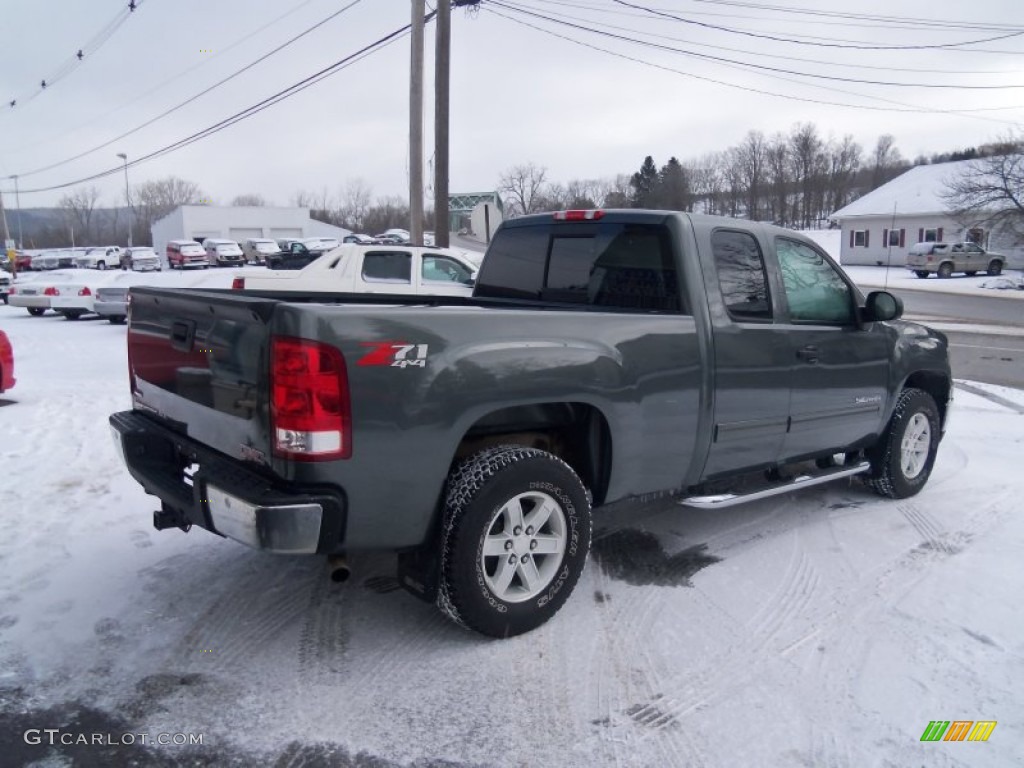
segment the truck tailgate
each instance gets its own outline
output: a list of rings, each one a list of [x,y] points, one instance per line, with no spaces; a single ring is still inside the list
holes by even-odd
[[[131,289],[128,351],[134,406],[159,418],[165,425],[232,457],[268,464],[270,452],[267,380],[270,321],[276,300],[242,295],[200,291],[169,291],[165,289],[137,287]]]

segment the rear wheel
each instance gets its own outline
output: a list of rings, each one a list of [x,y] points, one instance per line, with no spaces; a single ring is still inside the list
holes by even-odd
[[[78,320],[84,313],[80,311],[76,310],[70,310],[62,313],[66,320]]]
[[[937,277],[945,279],[951,277],[953,270],[952,265],[948,263],[944,263],[939,266],[937,273]]]
[[[108,316],[108,322],[111,324],[123,324],[127,318],[125,316]]]
[[[41,316],[46,312],[45,308],[37,307],[29,307],[27,309],[29,314],[33,316]]]
[[[102,271],[104,271],[107,269],[107,265],[105,261],[99,261],[97,265],[97,268]]]
[[[915,274],[918,278],[924,279],[928,277],[930,273],[924,270],[917,270],[916,269]]]
[[[550,619],[569,597],[584,568],[590,544],[591,516],[587,492],[573,470],[558,457],[540,450],[516,446],[501,446],[484,450],[463,462],[448,479],[441,544],[442,557],[438,606],[450,618],[468,628],[493,637],[509,637],[532,630]]]
[[[1001,274],[1002,267],[1002,263],[997,260],[992,260],[989,264],[987,270],[987,274],[990,276],[997,276]]]
[[[972,271],[965,271],[965,275],[969,277],[973,277],[978,273],[974,270],[970,270]]]
[[[934,462],[941,433],[938,409],[931,395],[921,389],[909,388],[901,392],[889,424],[875,445],[865,451],[872,467],[865,481],[874,490],[881,495],[893,498],[906,498],[919,492],[929,478]]]

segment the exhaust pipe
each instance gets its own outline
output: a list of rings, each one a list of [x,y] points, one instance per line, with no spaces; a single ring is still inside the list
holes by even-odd
[[[330,580],[336,583],[344,583],[349,577],[351,572],[346,559],[344,555],[333,555],[328,557],[328,565]]]

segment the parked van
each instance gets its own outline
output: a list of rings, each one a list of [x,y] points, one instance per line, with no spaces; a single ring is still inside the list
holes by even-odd
[[[240,266],[246,263],[243,252],[237,241],[215,238],[206,238],[203,243],[209,264],[213,266]]]
[[[167,243],[166,252],[169,267],[172,269],[176,268],[195,267],[207,268],[209,264],[207,254],[202,245],[194,240],[173,240]]]

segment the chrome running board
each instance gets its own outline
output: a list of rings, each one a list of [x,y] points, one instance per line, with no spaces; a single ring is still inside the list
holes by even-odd
[[[821,484],[841,478],[853,476],[867,472],[870,468],[870,463],[865,460],[853,466],[844,466],[823,470],[816,474],[803,474],[782,482],[772,484],[755,491],[739,494],[729,493],[687,497],[679,500],[677,504],[702,509],[721,509],[756,500],[762,499]]]

